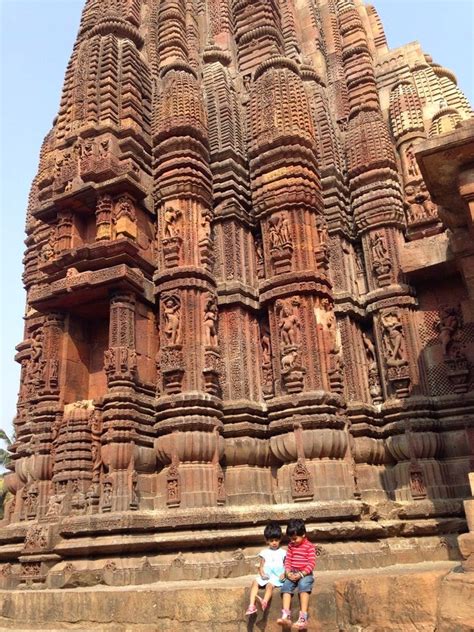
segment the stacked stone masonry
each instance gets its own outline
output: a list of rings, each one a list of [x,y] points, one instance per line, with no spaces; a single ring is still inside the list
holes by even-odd
[[[12,466],[4,481],[11,494],[0,531],[0,586],[10,588],[39,584],[57,587],[104,582],[120,584],[187,578],[225,577],[252,573],[265,521],[301,515],[321,547],[320,568],[371,567],[397,563],[458,558],[457,536],[466,530],[462,501],[470,495],[468,476],[474,462],[474,304],[459,269],[446,259],[437,266],[405,266],[406,252],[422,253],[448,237],[442,209],[433,201],[415,156],[420,146],[464,125],[473,114],[452,73],[434,62],[416,43],[390,51],[376,9],[357,0],[87,0],[65,80],[59,112],[44,142],[29,200],[23,278],[27,293],[24,340],[16,348],[22,369]]]

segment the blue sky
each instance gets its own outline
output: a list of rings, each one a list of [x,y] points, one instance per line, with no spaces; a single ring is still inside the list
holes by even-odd
[[[0,353],[1,386],[0,393],[0,427],[9,432],[15,411],[19,375],[18,366],[13,362],[14,348],[22,339],[23,332],[24,294],[21,283],[25,215],[30,184],[36,172],[40,147],[43,138],[49,129],[58,109],[64,74],[76,35],[84,0],[0,0],[0,126],[1,150],[0,189],[1,193],[0,258],[0,298],[1,302]],[[462,88],[472,103],[474,102],[474,49],[474,0],[373,0],[384,24],[390,47],[394,48],[418,39],[426,52],[432,55],[435,61],[454,71]]]

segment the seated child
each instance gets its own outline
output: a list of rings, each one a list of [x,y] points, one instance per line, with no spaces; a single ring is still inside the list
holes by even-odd
[[[282,536],[282,530],[278,523],[274,522],[270,522],[264,529],[264,537],[267,544],[267,548],[263,549],[259,554],[260,561],[258,574],[251,585],[249,605],[245,614],[250,616],[258,611],[254,602],[258,599],[263,611],[265,611],[272,596],[273,588],[281,586],[285,576],[284,571],[284,562],[286,551],[280,548]],[[263,599],[257,596],[259,588],[265,588]]]
[[[313,573],[316,557],[315,546],[307,540],[304,521],[300,519],[290,519],[288,523],[286,533],[290,540],[285,560],[285,580],[280,590],[282,597],[282,616],[276,621],[280,626],[297,630],[308,630],[308,613],[309,597],[314,582]],[[292,626],[290,605],[292,597],[296,589],[298,589],[300,604],[300,614],[297,622]]]

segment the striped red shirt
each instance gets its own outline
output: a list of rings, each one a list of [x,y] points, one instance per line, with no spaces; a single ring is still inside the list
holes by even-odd
[[[292,570],[299,571],[309,574],[313,572],[315,566],[316,558],[315,546],[306,538],[299,544],[289,543],[284,565],[287,572]]]

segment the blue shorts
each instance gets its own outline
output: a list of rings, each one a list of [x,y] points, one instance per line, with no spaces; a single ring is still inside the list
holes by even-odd
[[[295,590],[297,589],[299,593],[311,593],[314,581],[314,578],[312,574],[303,577],[295,582],[287,578],[284,581],[280,589],[280,593],[285,593],[294,594]]]

